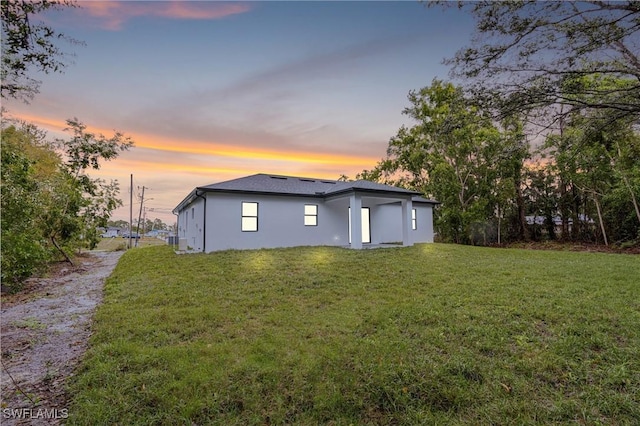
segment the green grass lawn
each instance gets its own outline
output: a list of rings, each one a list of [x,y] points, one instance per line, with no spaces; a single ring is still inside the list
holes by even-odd
[[[104,303],[96,314],[95,332],[82,367],[71,383],[70,424],[162,424],[166,425],[245,424],[479,424],[584,424],[631,425],[640,423],[640,256],[626,255],[482,248],[437,244],[359,251],[329,247],[225,252],[176,256],[169,247],[153,247],[127,252],[106,284]]]

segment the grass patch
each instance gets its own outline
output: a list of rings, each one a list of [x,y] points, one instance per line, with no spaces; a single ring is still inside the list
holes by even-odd
[[[11,323],[14,327],[33,330],[42,330],[47,328],[47,326],[41,322],[41,321],[34,317],[25,317],[24,319],[17,321]]]
[[[479,248],[437,244],[359,251],[330,247],[218,252],[213,254],[175,255],[169,246],[127,252],[106,284],[104,304],[98,309],[90,350],[73,382],[69,424],[345,424],[637,424],[640,415],[640,258],[626,255]]]

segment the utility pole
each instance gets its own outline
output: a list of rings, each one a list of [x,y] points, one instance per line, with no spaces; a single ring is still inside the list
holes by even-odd
[[[141,202],[139,215],[138,219],[137,230],[136,247],[137,247],[140,236],[139,230],[140,228],[140,223],[142,214],[144,199],[145,186],[143,186],[142,189]]]
[[[128,247],[130,250],[131,246],[131,237],[132,229],[133,209],[133,174],[131,174],[130,183],[130,211],[129,232],[129,238]]]

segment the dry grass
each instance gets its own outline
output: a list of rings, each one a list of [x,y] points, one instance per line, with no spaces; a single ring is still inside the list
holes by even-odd
[[[95,250],[102,251],[118,251],[127,250],[129,242],[129,239],[118,237],[112,238],[102,238]],[[134,249],[139,248],[162,245],[167,245],[166,241],[161,239],[148,237],[141,237],[138,241],[137,247],[136,246],[136,240],[132,238],[131,243]]]

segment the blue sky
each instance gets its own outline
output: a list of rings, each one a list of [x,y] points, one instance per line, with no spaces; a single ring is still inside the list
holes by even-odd
[[[351,177],[362,170],[372,168],[385,154],[388,142],[402,124],[410,124],[402,114],[410,90],[429,85],[434,78],[448,79],[448,70],[441,61],[469,43],[474,26],[470,17],[454,8],[427,8],[423,3],[403,1],[305,2],[209,2],[99,2],[79,1],[80,8],[49,13],[43,19],[63,33],[85,42],[85,46],[63,45],[77,56],[64,74],[36,75],[42,82],[41,93],[28,105],[13,101],[3,103],[11,114],[37,123],[58,138],[67,118],[77,117],[91,129],[110,136],[115,128],[136,140],[136,147],[94,175],[119,180],[125,205],[130,172],[134,174],[135,186],[147,186],[148,206],[157,210],[150,214],[172,222],[172,216],[161,212],[173,208],[194,187],[261,172],[337,179],[342,173]],[[116,212],[116,218],[128,219],[128,205]]]

